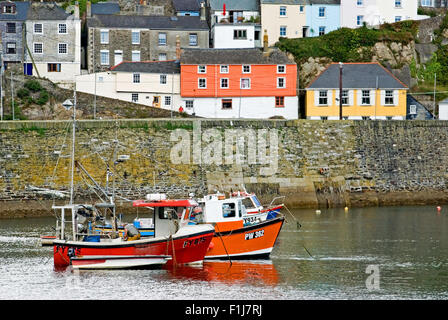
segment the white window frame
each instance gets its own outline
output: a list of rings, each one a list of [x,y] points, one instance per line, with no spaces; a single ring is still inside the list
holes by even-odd
[[[163,32],[159,32],[158,35],[158,45],[161,46],[166,46],[167,44],[167,33]],[[160,36],[165,35],[162,37]],[[161,41],[162,40],[164,41]]]
[[[325,18],[326,16],[326,7],[319,7],[318,10],[318,18]],[[322,8],[323,15],[321,15],[321,10]]]
[[[189,33],[189,46],[198,46],[198,34],[196,33]],[[191,40],[194,39],[194,41]]]
[[[287,33],[287,26],[282,25],[281,27],[280,25],[279,33],[281,37],[286,37]]]
[[[286,88],[286,77],[278,77],[277,80],[277,88],[282,89]],[[281,83],[282,81],[282,85]]]
[[[280,6],[279,11],[279,16],[282,17],[286,17],[287,15],[287,7],[285,6]]]
[[[167,84],[167,75],[165,74],[161,74],[159,78],[159,80],[160,84],[164,85]]]
[[[228,89],[229,87],[229,78],[221,78],[220,81],[220,88],[223,89]],[[223,86],[223,81],[225,81],[226,85],[227,86]]]
[[[198,89],[207,89],[207,78],[198,78]]]
[[[107,29],[100,29],[100,43],[103,44],[109,44],[109,30]]]
[[[131,43],[134,44],[140,44],[140,30],[132,30],[131,33]],[[134,41],[134,35],[137,34],[138,36],[138,37],[137,41]]]
[[[36,54],[43,54],[44,50],[43,43],[39,42],[35,42],[34,44],[33,42],[33,53]],[[41,52],[36,52],[36,45],[40,45],[41,47]]]
[[[220,65],[220,73],[223,74],[228,74],[229,72],[229,65]]]
[[[319,97],[318,95],[318,105],[321,106],[327,106],[329,105],[328,101],[329,103],[329,98],[328,91],[326,90],[319,90],[318,93]],[[321,99],[326,99],[326,103],[321,103]],[[320,94],[325,93],[325,96],[324,96]]]
[[[139,98],[139,94],[137,93],[131,93],[131,101],[134,102],[138,102]]]
[[[384,105],[387,106],[394,106],[395,104],[395,97],[394,90],[385,90],[384,93]],[[392,99],[392,103],[387,103],[387,99],[390,98]],[[388,95],[388,93],[391,93],[391,96]]]
[[[33,33],[36,34],[43,34],[43,24],[41,23],[34,23],[33,28]],[[36,26],[39,25],[40,25],[41,30],[40,32],[36,32]]]
[[[194,100],[185,100],[185,108],[190,109],[194,108]]]
[[[207,71],[207,66],[205,65],[198,65],[198,68],[197,73],[201,74],[205,74]]]
[[[356,20],[356,25],[358,26],[362,26],[364,21],[364,16],[362,15],[357,15]]]
[[[109,50],[100,50],[100,64],[103,65],[109,65],[110,63]],[[103,60],[103,56],[107,58],[106,59],[104,62]]]
[[[397,8],[403,8],[402,0],[394,0],[394,7]]]
[[[165,96],[164,99],[164,105],[167,106],[171,106],[172,104],[172,97],[170,96]]]
[[[158,58],[159,61],[166,61],[167,59],[167,54],[165,53],[159,53]]]
[[[249,78],[241,78],[240,81],[240,89],[244,90],[249,89],[251,89],[251,79]],[[246,87],[244,86],[243,88],[243,83],[246,82],[247,80],[248,86]]]
[[[141,60],[141,54],[139,50],[133,50],[131,55],[132,59],[132,62],[140,62]],[[138,54],[138,60],[134,59],[134,55],[135,55]]]
[[[285,74],[286,72],[286,65],[277,65],[277,73],[281,74]],[[283,72],[282,70],[283,68]]]
[[[66,43],[58,43],[58,54],[68,54],[68,44]],[[63,47],[64,44],[65,46],[65,52],[61,52],[61,46]]]
[[[141,74],[139,73],[133,73],[133,83],[140,83],[141,81]]]
[[[370,106],[372,101],[371,97],[370,90],[361,90],[361,105],[364,106]],[[364,99],[368,99],[368,103],[366,103],[365,104]],[[367,95],[364,94],[367,92]]]
[[[251,65],[242,65],[242,73],[245,74],[250,74],[251,72]],[[245,71],[245,68],[248,68],[248,71]]]
[[[65,23],[59,23],[58,26],[58,34],[67,34],[68,32],[67,24]],[[61,27],[64,26],[65,26],[65,32],[61,32]]]

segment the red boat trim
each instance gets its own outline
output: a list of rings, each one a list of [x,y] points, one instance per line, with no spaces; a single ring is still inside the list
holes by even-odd
[[[198,204],[194,201],[190,200],[186,199],[188,200],[164,200],[149,202],[144,201],[146,200],[137,200],[133,201],[133,206],[136,207],[188,207],[195,206]]]
[[[246,212],[249,214],[254,214],[263,213],[269,211],[277,210],[282,208],[283,206],[284,205],[280,205],[280,206],[268,208],[264,209],[260,211]]]
[[[140,242],[125,243],[121,243],[104,245],[98,244],[98,242],[87,242],[85,245],[82,241],[74,241],[54,240],[53,243],[54,246],[65,246],[83,248],[111,248],[109,249],[118,248],[132,247],[142,245],[149,243],[154,243],[154,244],[169,241],[166,239],[155,240],[153,239],[145,239],[141,240],[137,240]],[[181,237],[176,237],[172,239],[176,240],[180,240],[199,236],[204,235],[214,234],[214,230],[209,230],[211,231],[206,231],[198,233],[186,235]],[[91,245],[86,244],[89,243]]]

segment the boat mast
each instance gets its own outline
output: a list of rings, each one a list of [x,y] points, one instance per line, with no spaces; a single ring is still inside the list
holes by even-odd
[[[74,95],[73,115],[72,134],[72,144],[71,165],[71,173],[70,194],[70,205],[73,205],[74,191],[74,168],[75,162],[74,163],[75,152],[75,144],[76,124],[76,103],[77,105],[76,96],[76,85],[75,83],[74,91],[73,95]]]

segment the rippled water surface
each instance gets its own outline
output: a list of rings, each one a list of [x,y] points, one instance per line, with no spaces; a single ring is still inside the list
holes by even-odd
[[[158,300],[181,299],[282,299],[448,299],[448,207],[439,212],[433,207],[390,207],[385,208],[341,209],[322,210],[319,215],[313,210],[293,210],[292,214],[285,212],[287,223],[285,223],[269,260],[205,262],[201,267],[179,267],[175,269],[95,271],[73,272],[69,270],[58,272],[53,271],[52,247],[40,247],[39,237],[43,234],[51,234],[55,223],[53,217],[0,220],[0,299],[149,299]],[[297,221],[302,225],[297,229]]]

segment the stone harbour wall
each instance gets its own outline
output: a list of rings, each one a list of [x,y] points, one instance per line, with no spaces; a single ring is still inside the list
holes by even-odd
[[[148,193],[165,193],[171,197],[187,197],[191,192],[198,196],[217,191],[233,191],[245,189],[250,192],[256,192],[266,205],[278,196],[291,208],[440,204],[448,202],[448,123],[444,121],[390,121],[234,120],[164,119],[121,120],[84,120],[77,122],[76,158],[98,183],[115,190],[119,204],[129,207],[125,199],[141,199]],[[51,214],[51,204],[67,201],[50,195],[48,189],[68,192],[70,179],[71,121],[16,121],[12,122],[0,122],[0,217]],[[94,184],[80,170],[76,170],[74,179],[76,200],[96,200]],[[108,165],[115,172],[107,181],[106,174]]]

